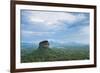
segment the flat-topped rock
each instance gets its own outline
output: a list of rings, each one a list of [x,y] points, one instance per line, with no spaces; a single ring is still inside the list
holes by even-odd
[[[39,48],[41,48],[48,49],[49,47],[49,42],[46,40],[42,41],[39,43]]]

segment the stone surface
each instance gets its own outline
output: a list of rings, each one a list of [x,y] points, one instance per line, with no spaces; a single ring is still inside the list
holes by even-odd
[[[44,48],[45,49],[49,48],[49,42],[46,40],[42,41],[39,43],[39,48]]]

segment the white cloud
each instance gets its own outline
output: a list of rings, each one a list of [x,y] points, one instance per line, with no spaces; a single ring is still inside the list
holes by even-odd
[[[90,31],[90,27],[88,26],[83,27],[80,31],[80,35],[81,34],[89,35]]]
[[[72,13],[67,13],[67,12],[65,13],[65,12],[43,12],[41,11],[41,12],[40,11],[30,11],[30,13],[28,17],[29,17],[29,21],[30,21],[30,23],[36,23],[37,22],[37,23],[42,23],[44,27],[48,29],[50,28],[50,29],[53,28],[54,29],[54,28],[59,28],[60,27],[61,28],[61,25],[63,27],[64,24],[62,24],[63,21],[66,21],[68,23],[68,26],[70,24],[72,25],[72,24],[74,25],[73,23],[77,22],[78,21],[84,20],[86,17],[84,14],[78,14],[78,15],[72,14]],[[38,24],[39,25],[39,24]],[[66,25],[67,25],[67,24]]]
[[[43,19],[35,18],[30,18],[30,21],[33,22],[44,22],[44,20]]]
[[[48,35],[56,33],[54,32],[39,32],[27,31],[23,30],[22,33],[23,34],[26,36],[27,35],[32,36],[30,35],[34,36],[32,35],[36,36],[47,35]]]

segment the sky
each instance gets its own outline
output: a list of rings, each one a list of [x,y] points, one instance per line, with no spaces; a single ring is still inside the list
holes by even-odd
[[[67,12],[61,11],[63,12],[59,11],[43,11],[27,10],[21,10],[21,16],[20,14],[21,18],[21,42],[30,43],[37,43],[41,41],[46,40],[55,42],[64,43],[72,42],[76,43],[89,44],[89,29],[90,31],[89,26],[90,22],[88,21],[90,21],[89,17],[90,17],[89,13],[83,12],[69,12],[65,11]]]

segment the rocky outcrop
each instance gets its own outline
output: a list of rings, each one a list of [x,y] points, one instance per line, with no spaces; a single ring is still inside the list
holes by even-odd
[[[43,40],[45,41],[41,41],[39,44],[39,47],[37,48],[43,49],[41,48],[48,49],[49,47],[49,42],[47,40]]]

